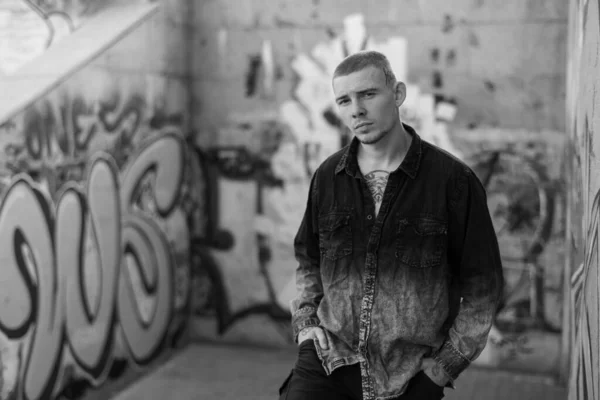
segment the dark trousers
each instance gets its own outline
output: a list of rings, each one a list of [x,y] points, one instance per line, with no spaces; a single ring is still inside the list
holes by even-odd
[[[327,376],[317,355],[313,340],[309,339],[301,343],[299,347],[298,359],[293,369],[279,390],[279,400],[363,400],[362,392],[360,368],[358,364],[336,368],[331,375]],[[444,398],[444,389],[433,382],[424,372],[420,372],[410,380],[406,393],[396,399],[401,400],[438,400]]]

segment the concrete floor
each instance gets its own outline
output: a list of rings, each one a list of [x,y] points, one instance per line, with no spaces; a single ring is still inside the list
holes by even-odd
[[[157,369],[112,398],[116,400],[200,399],[204,400],[277,399],[277,389],[290,370],[296,358],[296,348],[276,349],[254,348],[206,343],[190,345]],[[567,396],[566,390],[554,385],[552,380],[546,377],[519,374],[471,366],[456,382],[457,390],[446,389],[446,400],[468,400],[472,399],[501,400],[507,399],[530,400],[565,400]]]

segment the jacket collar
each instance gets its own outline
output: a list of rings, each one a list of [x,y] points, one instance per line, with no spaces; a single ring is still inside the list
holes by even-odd
[[[406,173],[410,178],[415,179],[420,165],[422,154],[422,141],[420,137],[412,127],[403,123],[404,128],[412,137],[412,141],[408,151],[403,161],[399,167],[399,169]],[[335,172],[337,174],[344,170],[351,176],[355,177],[360,176],[357,159],[357,154],[359,143],[358,139],[355,136],[347,147],[336,167]]]

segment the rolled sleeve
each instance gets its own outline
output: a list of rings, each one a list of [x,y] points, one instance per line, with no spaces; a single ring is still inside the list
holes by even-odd
[[[307,204],[304,216],[294,241],[295,256],[298,263],[296,271],[296,286],[298,294],[291,302],[293,336],[296,342],[299,331],[307,327],[320,325],[317,315],[317,310],[323,295],[323,290],[319,266],[320,256],[318,232],[317,189],[318,169],[313,176],[310,186]]]

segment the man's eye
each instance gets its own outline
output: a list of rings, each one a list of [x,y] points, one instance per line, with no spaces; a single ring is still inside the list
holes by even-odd
[[[344,105],[348,103],[348,100],[340,100],[339,102],[338,100],[338,105]]]
[[[368,98],[372,97],[376,94],[372,92],[369,92],[364,95],[364,96]]]

